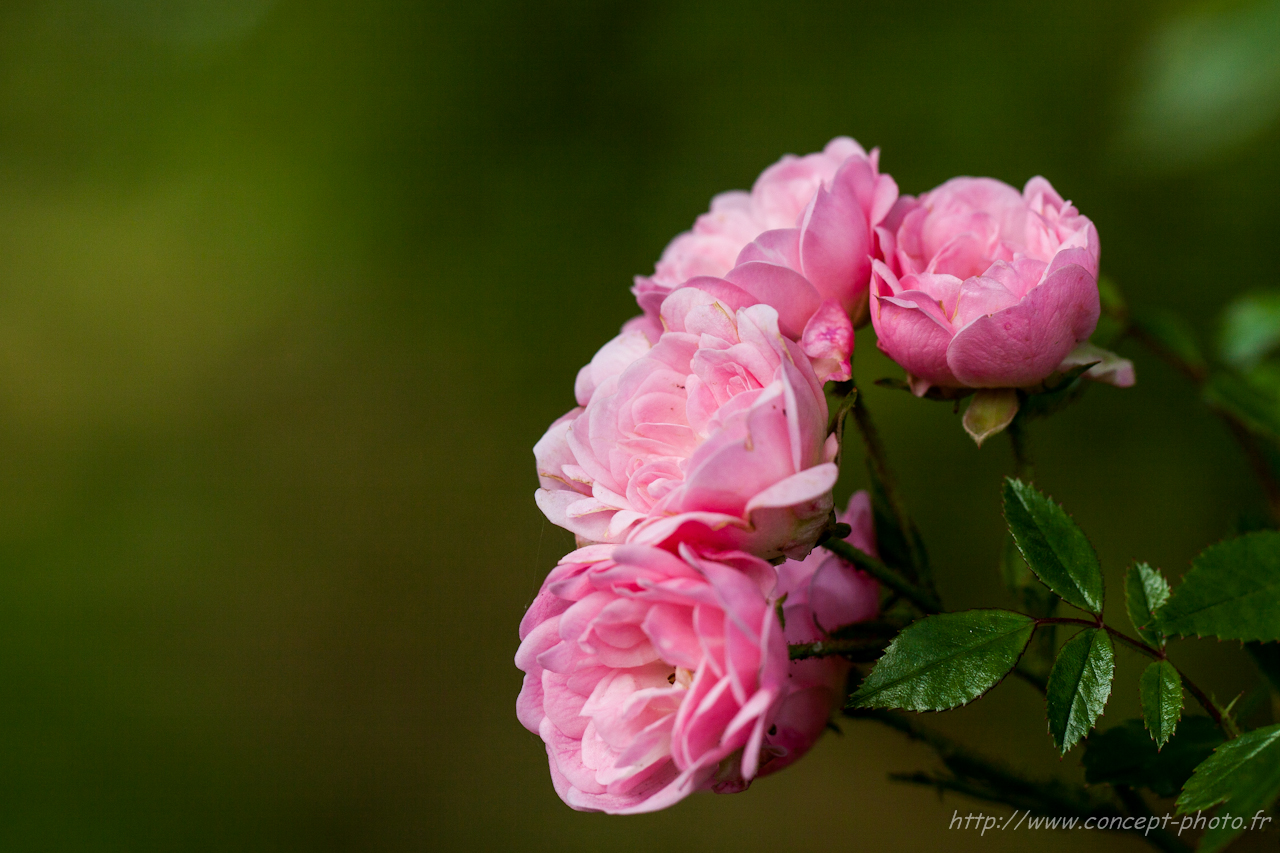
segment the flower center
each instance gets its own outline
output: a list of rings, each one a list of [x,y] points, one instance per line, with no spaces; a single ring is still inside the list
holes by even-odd
[[[673,685],[678,684],[686,689],[690,687],[692,682],[694,673],[690,670],[680,667],[675,667],[673,672],[667,676],[668,683]]]

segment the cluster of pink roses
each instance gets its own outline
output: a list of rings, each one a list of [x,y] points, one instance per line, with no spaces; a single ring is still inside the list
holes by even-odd
[[[881,349],[905,368],[915,393],[975,394],[965,424],[978,439],[1007,425],[1017,410],[1019,393],[1072,366],[1091,365],[1090,376],[1123,385],[1133,382],[1132,366],[1087,343],[1099,317],[1097,231],[1042,178],[1033,178],[1021,193],[993,179],[958,178],[916,198],[899,195],[896,184],[855,141],[838,137],[819,154],[785,157],[762,174],[751,191],[718,195],[690,231],[674,238],[650,277],[637,277],[634,290],[641,312],[579,372],[574,391],[579,406],[555,422],[534,448],[540,486],[535,499],[550,521],[575,533],[580,546],[552,571],[522,622],[516,663],[526,674],[517,707],[520,721],[545,741],[556,791],[573,808],[625,813],[660,809],[701,788],[732,793],[796,760],[817,740],[843,690],[850,665],[838,658],[789,661],[788,644],[823,640],[829,631],[876,616],[880,601],[876,582],[832,554],[810,553],[832,517],[838,438],[830,433],[824,382],[850,379],[855,326],[871,320]],[[859,492],[841,519],[852,526],[851,545],[876,554],[868,496]]]

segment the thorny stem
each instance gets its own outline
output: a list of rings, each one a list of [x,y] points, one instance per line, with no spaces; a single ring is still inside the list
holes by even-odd
[[[933,730],[920,725],[907,714],[875,709],[845,710],[845,716],[857,719],[870,719],[893,728],[909,737],[930,747],[939,757],[950,771],[958,776],[979,781],[998,790],[1021,792],[1032,797],[1055,814],[1088,814],[1093,812],[1092,804],[1082,792],[1068,791],[1058,783],[1040,783],[1026,778],[1010,770],[999,761],[980,754]]]
[[[1141,653],[1156,660],[1167,660],[1167,653],[1162,649],[1157,649],[1125,634],[1101,621],[1101,616],[1097,621],[1068,617],[1048,617],[1036,619],[1036,626],[1044,625],[1065,624],[1104,629],[1112,638],[1121,642]],[[1192,695],[1229,739],[1235,737],[1236,733],[1211,699],[1180,669],[1178,671],[1184,686]]]
[[[1269,511],[1276,521],[1280,523],[1280,483],[1262,451],[1255,436],[1244,422],[1233,413],[1221,407],[1210,404],[1209,408],[1222,419],[1244,452],[1267,497]],[[1154,353],[1190,381],[1198,390],[1202,390],[1209,376],[1203,366],[1191,363],[1151,335],[1138,323],[1126,316],[1121,318],[1125,325],[1121,336],[1129,336]]]
[[[860,638],[856,639],[831,639],[809,643],[789,645],[790,660],[798,660],[819,657],[842,656],[855,662],[871,662],[878,659],[888,644],[889,639]]]
[[[845,710],[845,715],[852,718],[874,720],[932,748],[952,776],[920,772],[908,774],[891,774],[890,778],[899,781],[953,791],[982,800],[1010,805],[1040,815],[1089,817],[1116,816],[1120,813],[1112,806],[1092,800],[1084,789],[1070,788],[1057,781],[1041,781],[1027,778],[1009,769],[1000,762],[975,752],[930,729],[921,726],[905,714],[873,709]],[[1147,842],[1166,853],[1186,853],[1187,848],[1171,835],[1153,833],[1143,836]],[[1125,801],[1122,794],[1122,801],[1131,814],[1140,808],[1145,810],[1145,803]]]
[[[1025,481],[1033,478],[1033,462],[1030,452],[1028,438],[1025,425],[1020,418],[1015,417],[1006,430],[1009,436],[1014,459],[1014,469],[1015,477]]]
[[[852,412],[865,446],[870,464],[883,489],[896,523],[908,547],[913,570],[931,589],[932,583],[928,575],[928,570],[915,538],[909,517],[897,492],[895,482],[887,463],[887,453],[878,431],[862,397],[858,394],[852,405]]]
[[[838,539],[829,539],[821,546],[871,575],[878,581],[909,600],[926,614],[934,614],[942,612],[942,605],[931,591],[922,589],[909,582],[902,575],[879,560],[867,554],[845,541]]]

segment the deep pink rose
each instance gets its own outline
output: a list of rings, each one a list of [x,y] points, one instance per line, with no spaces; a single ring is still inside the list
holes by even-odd
[[[662,306],[663,333],[654,345],[640,328],[631,327],[605,346],[579,375],[575,389],[580,406],[557,421],[534,448],[541,485],[535,500],[551,521],[577,534],[580,542],[660,544],[677,540],[716,550],[742,550],[766,558],[806,555],[824,526],[831,507],[831,490],[838,473],[834,464],[835,440],[827,434],[828,410],[820,381],[802,347],[781,332],[778,312],[764,304],[741,304],[750,298],[729,285],[717,293],[689,286],[674,292]]]
[[[645,315],[654,319],[666,294],[697,277],[727,278],[773,307],[798,318],[788,334],[797,339],[819,306],[829,303],[856,320],[865,314],[871,255],[875,254],[875,230],[894,204],[898,190],[891,177],[878,173],[878,151],[867,154],[854,140],[842,136],[831,141],[822,152],[800,157],[788,155],[761,174],[750,193],[735,191],[716,196],[708,213],[699,217],[692,231],[679,235],[669,244],[651,277],[637,277],[634,292]]]
[[[875,261],[871,285],[871,313],[880,348],[908,372],[914,391],[922,394],[930,388],[1023,388],[1036,385],[1060,369],[1076,347],[1085,344],[1095,327],[1100,313],[1098,289],[1099,240],[1096,228],[1041,177],[1030,179],[1022,193],[995,179],[958,177],[915,199],[901,198],[878,232],[882,261]],[[1132,366],[1108,373],[1114,384],[1132,384]],[[1095,378],[1104,378],[1105,371],[1095,371]]]
[[[782,599],[787,643],[808,643],[822,640],[834,629],[872,619],[879,613],[879,587],[873,578],[828,551],[817,549],[802,561],[786,561],[778,567],[777,597]],[[801,757],[825,731],[831,713],[845,697],[845,686],[851,663],[840,657],[803,659],[791,663],[788,697],[774,720],[775,734],[771,741],[780,754],[767,764],[761,775],[782,769]],[[863,491],[855,493],[839,520],[852,526],[852,533],[845,541],[872,556],[877,556],[869,495]]]
[[[521,623],[516,665],[527,674],[516,707],[521,723],[545,741],[555,790],[572,808],[625,814],[661,809],[702,788],[728,793],[743,790],[758,773],[762,762],[778,755],[769,733],[787,694],[788,650],[770,596],[777,580],[774,569],[763,560],[741,553],[720,554],[712,561],[682,546],[680,557],[649,546],[591,546],[570,554],[551,573]]]

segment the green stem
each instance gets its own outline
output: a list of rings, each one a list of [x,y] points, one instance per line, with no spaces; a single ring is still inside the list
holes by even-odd
[[[976,752],[931,729],[921,726],[906,714],[874,709],[846,710],[845,715],[855,719],[870,719],[890,727],[931,748],[956,778],[980,782],[1005,803],[1012,797],[1017,797],[1019,806],[1050,815],[1085,816],[1097,813],[1098,807],[1083,790],[1072,790],[1054,780],[1045,782],[1029,779],[1007,768],[1002,762]]]
[[[1032,481],[1034,466],[1030,452],[1028,438],[1025,425],[1021,418],[1015,417],[1006,430],[1009,436],[1014,459],[1014,473],[1017,478],[1024,481]]]
[[[1260,447],[1256,438],[1247,425],[1231,412],[1217,406],[1209,405],[1210,409],[1223,421],[1244,452],[1250,466],[1265,492],[1269,510],[1274,520],[1280,523],[1280,483]],[[1189,362],[1176,352],[1165,346],[1138,323],[1124,317],[1126,324],[1122,336],[1126,335],[1137,341],[1180,373],[1200,391],[1208,380],[1208,373],[1203,366]]]
[[[975,752],[936,732],[921,726],[905,714],[875,709],[845,710],[845,715],[855,719],[868,719],[884,724],[929,747],[935,752],[952,775],[948,776],[921,772],[889,775],[892,780],[932,787],[940,791],[949,790],[982,800],[1010,805],[1037,815],[1076,817],[1118,817],[1122,814],[1112,806],[1092,799],[1085,789],[1068,787],[1055,780],[1043,781],[1027,778],[1009,769],[1001,762]],[[1145,842],[1166,853],[1187,853],[1188,849],[1172,835],[1157,831],[1129,830],[1143,835]],[[1125,802],[1131,813],[1140,807],[1136,804]]]
[[[1037,627],[1041,625],[1067,624],[1103,629],[1114,639],[1155,660],[1167,660],[1167,653],[1162,649],[1156,649],[1103,623],[1100,618],[1095,621],[1069,617],[1047,617],[1035,620]],[[1178,669],[1183,685],[1192,695],[1228,738],[1234,738],[1238,733],[1213,702],[1185,673]]]
[[[896,484],[887,463],[887,452],[864,400],[859,394],[853,402],[851,410],[865,446],[869,463],[882,487],[895,521],[907,545],[913,570],[918,578],[924,580],[936,598],[927,566],[914,535],[914,528],[896,489]]]
[[[934,614],[942,612],[942,605],[933,592],[916,586],[906,579],[902,575],[879,560],[866,554],[845,541],[837,539],[829,539],[821,546],[871,575],[878,581],[910,601],[926,614]]]
[[[890,641],[883,639],[829,639],[811,643],[795,644],[789,645],[790,660],[799,660],[818,657],[842,656],[856,662],[872,662],[879,658]]]
[[[835,394],[839,397],[840,401],[832,417],[831,431],[837,436],[838,446],[835,462],[838,468],[842,463],[844,443],[845,424],[849,413],[855,404],[859,394],[858,390],[851,379],[845,382],[836,383],[834,387]]]
[[[1190,848],[1182,842],[1173,834],[1162,828],[1144,830],[1144,836],[1150,845],[1168,853],[1189,853]],[[1129,786],[1116,784],[1112,786],[1131,817],[1153,818],[1153,814],[1141,796]]]

